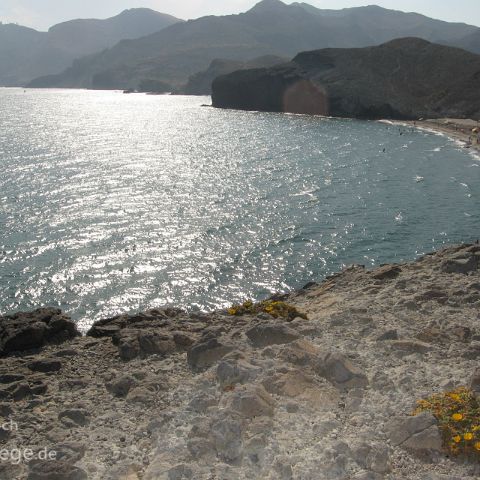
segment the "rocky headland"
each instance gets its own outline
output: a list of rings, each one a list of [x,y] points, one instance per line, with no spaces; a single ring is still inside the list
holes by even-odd
[[[123,315],[96,323],[84,337],[79,335],[73,322],[59,310],[45,309],[0,318],[0,414],[2,418],[0,479],[59,480],[97,479],[108,480],[241,479],[474,480],[480,472],[477,460],[453,456],[444,448],[437,418],[428,412],[412,415],[418,400],[463,386],[480,391],[480,244],[453,246],[406,264],[385,265],[370,271],[356,264],[322,282],[273,300],[286,302],[305,314],[278,318],[266,312],[241,314],[241,309],[194,314],[172,309],[157,309],[135,315]],[[32,455],[27,463],[24,449],[30,449]]]
[[[206,70],[195,74],[190,77],[187,83],[181,92],[187,95],[212,95],[212,83],[214,79],[220,76],[228,74],[242,69],[265,68],[287,62],[285,58],[273,55],[267,55],[244,62],[224,59],[214,59]]]
[[[300,53],[289,63],[264,69],[241,70],[216,78],[212,85],[212,101],[214,107],[259,111],[283,112],[369,119],[386,119],[415,120],[421,118],[440,118],[444,117],[480,119],[480,98],[478,91],[480,76],[480,56],[457,48],[442,46],[417,38],[402,38],[375,47],[326,49]]]

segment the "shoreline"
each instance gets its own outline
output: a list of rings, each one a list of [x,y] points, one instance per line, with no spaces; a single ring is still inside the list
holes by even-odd
[[[431,132],[444,134],[451,139],[462,143],[463,148],[476,152],[480,152],[480,145],[471,130],[477,127],[480,131],[480,121],[464,119],[440,118],[442,119],[432,119],[412,121],[392,121],[392,123],[404,125]],[[469,137],[472,136],[473,142],[469,145]]]
[[[17,428],[0,431],[5,453],[16,449],[47,450],[56,454],[55,460],[0,464],[0,477],[21,480],[56,478],[87,480],[155,480],[220,478],[224,479],[305,480],[344,478],[363,480],[438,480],[446,478],[478,479],[480,465],[447,457],[436,420],[431,414],[411,415],[417,401],[437,392],[448,392],[465,385],[480,394],[480,318],[480,244],[450,246],[405,263],[382,265],[371,270],[355,264],[317,284],[313,283],[282,298],[308,317],[277,318],[267,313],[249,312],[236,315],[191,313],[165,308],[101,321],[84,337],[78,336],[70,319],[53,308],[2,318],[4,356],[0,365],[0,414]],[[41,332],[51,340],[35,350],[18,351]],[[24,335],[27,323],[32,335]]]

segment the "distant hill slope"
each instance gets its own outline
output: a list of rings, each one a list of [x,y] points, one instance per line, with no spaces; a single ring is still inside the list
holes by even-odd
[[[80,19],[61,23],[50,28],[48,32],[39,32],[35,30],[11,24],[0,24],[0,85],[23,85],[38,76],[60,72],[69,66],[75,58],[99,52],[116,44],[123,39],[133,39],[151,34],[180,21],[174,17],[147,9],[142,8],[127,10],[116,16],[105,20],[91,19]]]
[[[211,87],[213,80],[219,76],[224,75],[242,69],[246,69],[268,67],[287,62],[290,59],[273,55],[267,55],[244,62],[231,60],[219,59],[213,60],[207,70],[198,73],[190,77],[187,84],[181,93],[189,95],[212,95]]]
[[[343,117],[408,119],[449,117],[480,119],[480,56],[460,49],[431,43],[418,38],[406,38],[391,41],[380,46],[357,49],[325,49],[300,53],[290,63],[266,69],[241,70],[218,78],[212,84],[212,99],[214,107],[267,111],[315,114]]]
[[[51,86],[99,88],[99,80],[102,88],[136,88],[141,81],[147,79],[157,79],[178,88],[186,84],[190,76],[207,69],[212,61],[219,58],[242,62],[259,56],[272,55],[291,58],[300,51],[329,47],[359,47],[377,45],[395,38],[413,36],[444,44],[455,45],[470,41],[480,31],[477,27],[434,20],[418,14],[394,11],[374,6],[335,10],[322,10],[303,3],[287,5],[278,0],[263,0],[246,13],[218,17],[210,16],[171,26],[157,33],[135,40],[122,41],[109,50],[78,61],[69,69],[59,75],[37,80],[31,86]]]

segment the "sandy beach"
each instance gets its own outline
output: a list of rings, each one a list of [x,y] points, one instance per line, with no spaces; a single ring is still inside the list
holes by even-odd
[[[415,127],[438,132],[445,134],[455,140],[458,140],[465,144],[465,148],[471,148],[480,152],[480,141],[476,133],[472,133],[472,130],[476,128],[480,129],[480,122],[476,120],[464,119],[440,118],[442,119],[430,119],[418,121],[409,121],[404,123]],[[470,137],[472,143],[469,142]]]

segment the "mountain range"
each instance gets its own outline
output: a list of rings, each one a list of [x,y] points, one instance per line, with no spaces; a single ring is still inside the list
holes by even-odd
[[[96,53],[76,59],[71,66],[58,75],[58,66],[47,71],[46,65],[40,62],[44,72],[28,85],[34,87],[55,87],[125,89],[137,89],[142,85],[157,84],[175,90],[183,90],[191,77],[206,71],[215,59],[242,64],[258,57],[273,56],[291,58],[299,52],[328,47],[361,47],[378,45],[396,38],[407,37],[418,37],[432,42],[463,48],[480,54],[480,28],[464,24],[452,23],[432,19],[416,13],[406,13],[374,6],[350,8],[341,10],[329,10],[319,9],[304,3],[285,4],[279,0],[263,0],[245,13],[225,16],[209,16],[183,22],[170,18],[173,24],[141,38],[124,39],[113,46]]]
[[[46,33],[14,24],[0,24],[0,85],[23,85],[38,76],[60,72],[70,66],[74,59],[98,52],[113,46],[123,39],[135,39],[158,31],[168,26],[182,21],[174,17],[144,8],[126,10],[114,17],[103,20],[95,19],[77,19],[58,24],[50,28]]]

